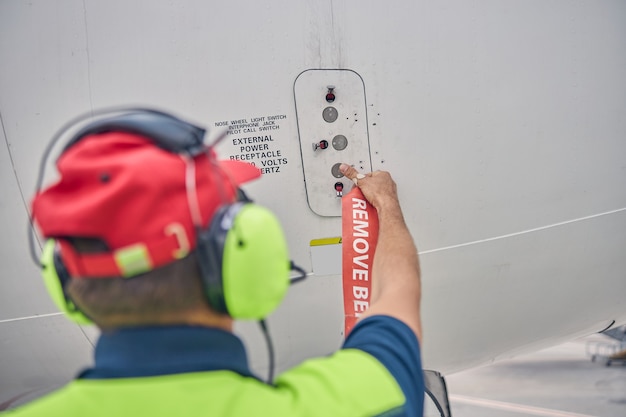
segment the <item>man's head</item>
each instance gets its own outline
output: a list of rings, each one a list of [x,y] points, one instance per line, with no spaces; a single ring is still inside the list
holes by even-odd
[[[239,302],[227,289],[258,286],[253,279],[242,285],[224,272],[230,268],[222,264],[223,257],[228,261],[232,256],[249,258],[261,245],[253,243],[269,232],[258,224],[267,223],[265,210],[252,204],[239,204],[230,212],[232,219],[220,219],[221,227],[214,227],[216,214],[236,202],[239,185],[261,176],[257,167],[238,161],[219,161],[213,151],[202,144],[203,130],[166,114],[141,111],[134,111],[95,122],[81,130],[68,144],[57,162],[60,180],[37,194],[32,203],[33,216],[45,237],[54,239],[58,247],[57,260],[72,278],[64,287],[64,292],[89,316],[98,323],[105,323],[114,316],[145,323],[147,318],[171,317],[177,313],[206,306],[206,293],[213,298],[226,297],[225,308],[213,306],[218,312],[233,315],[229,305]],[[274,265],[268,269],[279,281],[274,298],[282,298],[288,281],[288,257],[284,240],[273,249]],[[269,228],[270,239],[276,240],[276,230]],[[263,293],[265,284],[257,292]]]

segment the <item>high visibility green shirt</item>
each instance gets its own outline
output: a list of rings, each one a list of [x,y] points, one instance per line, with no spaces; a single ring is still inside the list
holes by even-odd
[[[163,416],[325,416],[421,416],[423,405],[423,380],[417,340],[405,324],[389,317],[377,316],[364,320],[355,327],[341,350],[330,356],[308,360],[278,376],[271,386],[258,379],[249,370],[243,343],[233,334],[216,329],[193,327],[132,328],[102,335],[96,348],[95,366],[58,391],[10,412],[8,416],[86,417]]]

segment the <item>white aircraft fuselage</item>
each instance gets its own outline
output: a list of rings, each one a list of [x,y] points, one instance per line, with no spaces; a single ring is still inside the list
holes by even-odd
[[[475,1],[471,2],[371,1],[174,2],[82,1],[51,2],[37,0],[0,2],[0,242],[2,266],[0,285],[0,403],[21,393],[57,386],[89,365],[97,330],[73,324],[60,315],[49,299],[27,249],[28,209],[42,152],[59,126],[84,111],[118,105],[145,106],[169,111],[209,129],[208,140],[227,129],[229,134],[217,149],[221,157],[252,162],[264,172],[261,179],[244,187],[251,198],[276,212],[286,232],[292,258],[313,275],[292,288],[283,304],[269,319],[279,371],[312,356],[333,352],[343,340],[343,307],[338,243],[333,238],[341,236],[340,201],[334,184],[346,180],[333,175],[333,165],[347,161],[363,171],[388,170],[395,177],[405,217],[420,252],[423,276],[424,367],[446,374],[626,323],[626,24],[626,3],[621,1],[581,2]],[[236,330],[245,339],[253,367],[262,374],[267,368],[267,355],[260,332],[250,323],[239,323]],[[49,179],[55,170],[48,164]]]

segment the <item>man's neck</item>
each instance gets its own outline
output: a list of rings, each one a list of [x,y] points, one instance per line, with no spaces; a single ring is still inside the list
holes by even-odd
[[[140,319],[134,319],[124,316],[120,316],[110,317],[106,323],[98,323],[99,327],[104,331],[114,330],[116,328],[136,326],[159,326],[186,325],[216,328],[230,332],[233,332],[233,319],[226,315],[217,314],[209,310],[193,310],[195,311],[183,312],[179,314],[170,314],[152,318],[150,320]]]

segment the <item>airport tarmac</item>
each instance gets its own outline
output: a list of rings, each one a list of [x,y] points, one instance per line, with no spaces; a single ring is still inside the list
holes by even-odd
[[[603,343],[620,345],[614,339],[598,334],[568,342],[554,347],[448,376],[446,380],[449,392],[452,417],[516,417],[529,416],[562,417],[626,417],[626,366],[617,363],[607,366],[602,358],[592,361],[590,354],[600,348],[600,353],[607,351]],[[427,416],[439,416],[431,407],[426,406]]]

